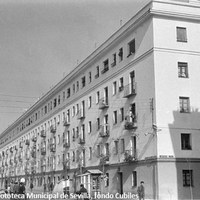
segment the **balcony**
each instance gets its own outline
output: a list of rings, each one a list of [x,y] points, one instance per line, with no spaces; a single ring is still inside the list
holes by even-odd
[[[69,120],[66,118],[63,122],[63,126],[69,126],[70,124]]]
[[[22,155],[19,155],[18,158],[19,162],[22,162]]]
[[[96,74],[95,77],[96,80],[99,76],[99,74]]]
[[[101,154],[100,159],[100,165],[104,165],[109,164],[109,154]]]
[[[137,120],[136,116],[130,117],[131,116],[126,116],[125,118],[125,122],[124,126],[125,130],[132,130],[137,128]]]
[[[46,164],[42,164],[41,167],[41,171],[42,173],[46,172]]]
[[[30,141],[28,139],[25,141],[25,145],[29,146],[30,145]]]
[[[138,160],[137,159],[137,151],[135,150],[126,150],[124,154],[124,162],[130,162]]]
[[[10,151],[10,153],[13,153],[13,148],[11,146]]]
[[[102,137],[109,137],[110,132],[110,128],[109,124],[103,124],[105,125],[101,125],[100,128],[99,136]]]
[[[19,143],[19,148],[23,148],[22,142]]]
[[[81,120],[85,118],[85,113],[83,109],[81,109],[79,111],[78,110],[77,119]]]
[[[33,142],[36,142],[37,141],[37,137],[35,136],[33,136],[32,139]]]
[[[133,84],[129,84],[124,87],[124,98],[128,98],[132,96],[136,95],[136,83],[134,82]]]
[[[78,142],[80,145],[85,144],[85,138],[80,137],[78,141]]]
[[[106,73],[109,69],[109,66],[107,65],[106,64],[101,72],[101,74],[102,74]]]
[[[52,133],[56,133],[56,126],[55,125],[51,125],[50,128],[50,132]]]
[[[37,167],[33,166],[31,168],[31,174],[36,174],[36,168]]]
[[[63,170],[69,170],[70,168],[70,162],[67,158],[64,162],[63,160]]]
[[[50,152],[56,152],[56,144],[54,143],[52,144],[50,144]]]
[[[36,158],[36,151],[32,151],[31,154],[32,158]]]
[[[41,137],[45,138],[46,136],[46,132],[43,130],[41,130],[40,135]]]
[[[108,98],[102,98],[101,100],[100,98],[99,105],[99,109],[105,109],[109,107],[108,102]]]
[[[42,147],[41,150],[41,155],[46,155],[46,147]]]
[[[69,148],[70,146],[70,142],[66,139],[65,138],[63,145],[64,148]]]

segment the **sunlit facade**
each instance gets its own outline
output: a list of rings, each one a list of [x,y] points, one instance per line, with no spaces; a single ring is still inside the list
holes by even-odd
[[[146,5],[131,19],[90,55],[71,72],[46,94],[0,135],[0,187],[5,187],[11,179],[17,180],[25,176],[27,185],[32,181],[35,189],[43,191],[44,183],[48,186],[50,182],[55,183],[64,178],[68,192],[76,192],[82,182],[92,196],[98,193],[104,194],[109,193],[137,193],[137,187],[142,179],[145,183],[146,199],[181,199],[200,198],[200,192],[198,188],[200,181],[200,161],[199,157],[200,129],[199,123],[200,117],[198,110],[200,106],[200,99],[198,75],[200,74],[200,36],[200,1],[180,0],[153,0]]]

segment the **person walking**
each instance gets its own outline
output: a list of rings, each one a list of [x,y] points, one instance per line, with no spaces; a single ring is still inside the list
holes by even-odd
[[[10,194],[13,194],[14,192],[14,183],[15,182],[11,181],[10,186]]]
[[[25,200],[26,198],[26,191],[25,184],[25,180],[23,177],[20,181],[19,190],[18,195],[19,193],[20,199],[21,199]]]
[[[84,200],[88,200],[89,199],[88,196],[88,192],[86,188],[85,188],[83,184],[81,184],[80,187],[80,189],[77,193],[77,194],[82,195]]]
[[[137,191],[139,199],[140,200],[145,200],[145,194],[144,181],[141,181],[140,183],[140,187],[139,185]]]
[[[15,181],[15,183],[13,189],[14,194],[18,194],[19,190],[19,186],[18,181]]]
[[[30,185],[31,192],[32,192],[34,185],[33,187],[33,182],[31,182]]]
[[[46,188],[47,186],[45,182],[44,183],[43,187],[44,185],[44,193],[46,193]]]

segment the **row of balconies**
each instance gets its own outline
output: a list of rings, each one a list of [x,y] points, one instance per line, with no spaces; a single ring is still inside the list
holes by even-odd
[[[124,158],[123,161],[126,162],[130,162],[137,161],[137,150],[126,150],[124,154]],[[109,154],[101,154],[100,157],[100,165],[105,165],[109,164],[110,156]],[[26,163],[25,170],[25,174],[36,174],[37,170],[35,165],[30,167],[30,170]],[[63,161],[63,170],[67,170],[70,169],[70,161],[69,159],[65,159],[67,160]],[[46,164],[44,161],[41,165],[41,172],[46,172]],[[79,164],[78,167],[84,167],[85,165],[83,161],[77,160],[78,164]],[[55,164],[51,164],[50,167],[50,171],[54,171],[56,170],[56,166]],[[4,173],[4,166],[1,167],[1,172],[3,171]],[[5,166],[6,167],[8,167],[8,163],[6,161]],[[11,167],[13,167],[12,165]]]

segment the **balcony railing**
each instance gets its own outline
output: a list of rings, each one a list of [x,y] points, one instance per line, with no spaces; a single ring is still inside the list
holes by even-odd
[[[41,165],[41,170],[42,174],[44,172],[46,172],[46,165]]]
[[[52,144],[50,144],[50,152],[56,152],[56,144],[54,143]]]
[[[43,130],[41,130],[40,135],[41,137],[45,138],[46,136],[46,132]]]
[[[109,154],[101,154],[100,157],[100,164],[102,165],[109,164]]]
[[[30,141],[28,139],[25,141],[25,145],[29,146],[30,145]]]
[[[128,98],[134,95],[136,95],[136,83],[134,82],[133,84],[129,84],[124,87],[124,98]]]
[[[46,147],[42,147],[41,150],[41,155],[46,155]]]
[[[55,125],[51,125],[50,128],[50,132],[52,133],[56,133],[56,126]]]
[[[124,161],[126,162],[130,162],[138,160],[137,159],[137,151],[135,150],[126,150],[124,154]]]
[[[130,130],[138,128],[137,127],[137,117],[136,116],[130,117],[131,116],[126,116],[125,118],[125,122],[124,127],[126,130]]]
[[[70,143],[69,140],[65,139],[63,145],[64,148],[69,148],[70,147]]]
[[[78,111],[77,118],[78,119],[80,120],[85,118],[85,113],[83,109],[81,109]]]
[[[99,100],[99,109],[104,109],[109,107],[108,102],[108,98],[103,98]]]
[[[69,126],[70,125],[70,121],[66,118],[63,122],[63,126]]]
[[[82,145],[83,144],[85,144],[85,138],[79,137],[78,139],[78,143]]]
[[[37,141],[37,137],[35,136],[33,136],[32,139],[33,142],[36,142]]]
[[[103,74],[109,70],[109,66],[107,65],[106,64],[101,72],[101,74]]]
[[[110,133],[110,128],[109,124],[104,124],[100,126],[100,130],[99,135],[101,137],[109,137]]]
[[[70,162],[67,158],[64,162],[63,160],[63,170],[69,170],[70,168]]]

